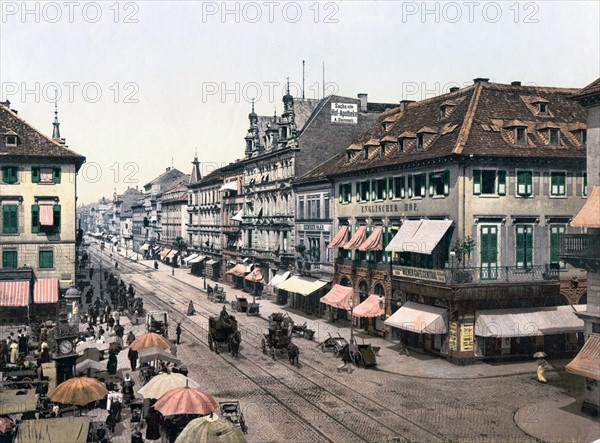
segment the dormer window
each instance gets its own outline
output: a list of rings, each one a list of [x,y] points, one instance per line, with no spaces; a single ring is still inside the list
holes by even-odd
[[[582,145],[586,145],[587,141],[587,130],[583,129],[581,130],[579,130],[577,134],[577,137],[579,141]]]
[[[18,139],[17,135],[6,135],[5,140],[7,148],[8,147],[16,147],[18,143]]]
[[[559,145],[560,137],[560,130],[556,128],[551,128],[550,130],[549,128],[549,133],[550,145]]]
[[[515,134],[516,144],[520,144],[525,145],[527,144],[527,135],[526,128],[524,127],[517,127],[515,130]]]
[[[398,152],[400,153],[404,151],[404,138],[400,137],[398,139]]]
[[[383,122],[382,125],[382,130],[385,132],[389,131],[388,130],[388,124],[387,122]]]
[[[538,103],[538,111],[540,115],[547,115],[548,113],[548,107],[547,103]]]
[[[349,150],[347,153],[347,161],[349,162],[351,160],[352,154]]]
[[[385,153],[385,143],[381,143],[380,146],[380,158],[384,157]]]
[[[422,150],[424,145],[424,135],[423,133],[419,133],[418,135],[417,133],[417,148],[418,150]]]
[[[363,157],[364,159],[368,159],[369,153],[369,147],[367,146],[365,146],[363,152]]]

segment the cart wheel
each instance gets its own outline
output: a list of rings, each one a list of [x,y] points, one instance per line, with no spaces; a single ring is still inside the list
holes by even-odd
[[[24,382],[33,382],[33,379],[30,377],[23,377],[21,381]],[[32,384],[28,384],[24,386],[27,389],[31,389],[33,387]],[[21,387],[23,387],[22,385]]]
[[[340,350],[337,345],[334,345],[333,348],[333,353],[335,357],[339,357],[339,354]]]
[[[266,342],[264,338],[261,341],[261,345],[263,354],[267,354]]]
[[[357,352],[354,358],[354,359],[356,366],[363,368],[365,367],[365,363],[363,358],[361,354]]]

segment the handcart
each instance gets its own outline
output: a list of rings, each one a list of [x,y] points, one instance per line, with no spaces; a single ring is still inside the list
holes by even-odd
[[[329,332],[329,337],[325,340],[317,345],[321,350],[323,352],[332,349],[334,356],[338,357],[342,349],[349,344],[348,341],[339,334],[339,332],[337,336],[332,336]]]

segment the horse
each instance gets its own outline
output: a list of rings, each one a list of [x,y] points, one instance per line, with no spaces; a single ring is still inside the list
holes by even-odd
[[[242,340],[241,336],[241,332],[237,329],[235,332],[231,334],[228,341],[229,349],[231,353],[232,356],[236,358],[238,357],[240,345]]]
[[[299,364],[299,357],[300,351],[298,346],[290,342],[287,347],[288,358],[291,364],[294,365],[294,363],[297,367]]]

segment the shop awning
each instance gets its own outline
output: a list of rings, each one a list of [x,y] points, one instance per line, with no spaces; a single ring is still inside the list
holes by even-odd
[[[245,280],[252,282],[260,283],[264,284],[265,282],[263,277],[262,270],[261,268],[254,268],[251,273],[245,276]]]
[[[304,296],[308,296],[327,285],[329,282],[321,280],[314,278],[297,276],[293,276],[288,279],[280,283],[275,287],[278,289],[283,290],[294,293],[300,294]]]
[[[87,441],[88,431],[91,423],[89,417],[63,417],[40,420],[24,420],[19,424],[14,443],[48,443],[57,442],[84,443]]]
[[[199,263],[205,260],[208,257],[201,255],[197,255],[196,257],[189,260],[188,261],[187,263],[190,264]]]
[[[141,252],[142,251],[146,251],[150,248],[150,244],[146,243],[144,244],[140,247]]]
[[[0,306],[17,307],[29,306],[30,281],[2,281],[0,284]]]
[[[403,252],[411,252],[423,254],[431,254],[432,252],[443,237],[453,222],[452,220],[420,220],[416,221],[410,220],[406,220],[402,225],[397,234],[386,248],[386,251]]]
[[[219,191],[237,191],[238,189],[237,181],[231,181],[227,183],[220,187]]]
[[[485,310],[476,312],[475,321],[475,335],[483,337],[518,337],[548,335],[583,331],[584,321],[576,316],[576,311],[585,311],[585,305],[566,306],[512,309]]]
[[[244,277],[247,271],[246,270],[246,266],[242,264],[238,264],[231,269],[225,272],[229,275],[234,275],[238,277]]]
[[[361,251],[381,251],[382,247],[383,227],[381,226],[376,226],[373,231],[366,240],[362,242],[358,248]]]
[[[220,261],[221,260],[217,260],[211,259],[206,262],[207,265],[214,265],[219,263]]]
[[[196,253],[192,253],[187,257],[182,260],[186,263],[187,263],[195,258],[199,256],[200,255]]]
[[[241,209],[231,218],[232,220],[237,221],[243,222],[243,209]]]
[[[431,306],[413,302],[407,302],[383,323],[392,327],[398,328],[417,333],[436,334],[444,334],[448,332],[447,323],[447,309],[438,307]]]
[[[331,249],[338,247],[340,247],[346,242],[348,229],[349,227],[346,225],[342,226],[341,226],[339,230],[330,243],[329,242],[328,248]]]
[[[384,311],[383,307],[380,307],[380,296],[372,294],[369,297],[353,309],[352,314],[355,317],[376,317],[384,315],[385,311]]]
[[[600,380],[600,336],[596,335],[589,335],[584,345],[575,358],[565,367],[567,371],[572,373],[596,380]]]
[[[339,309],[350,310],[350,301],[353,297],[354,291],[352,287],[343,286],[336,283],[331,289],[325,296],[321,297],[320,302],[331,306]]]
[[[166,258],[169,259],[173,259],[178,253],[178,251],[174,249],[170,251]]]
[[[57,278],[40,278],[35,281],[34,287],[34,292],[33,299],[34,303],[57,303],[59,296],[59,282]]]
[[[172,250],[168,248],[166,248],[162,250],[159,255],[160,255],[161,258],[165,258],[169,253]]]
[[[596,228],[600,228],[600,210],[598,209],[600,206],[600,186],[594,186],[586,202],[580,211],[573,219],[570,225],[574,227]]]
[[[287,280],[290,275],[290,271],[278,271],[276,275],[273,277],[269,283],[271,286],[275,286]]]
[[[355,232],[350,240],[342,246],[345,249],[353,249],[358,248],[359,245],[365,240],[366,236],[366,226],[360,226],[356,232]]]

